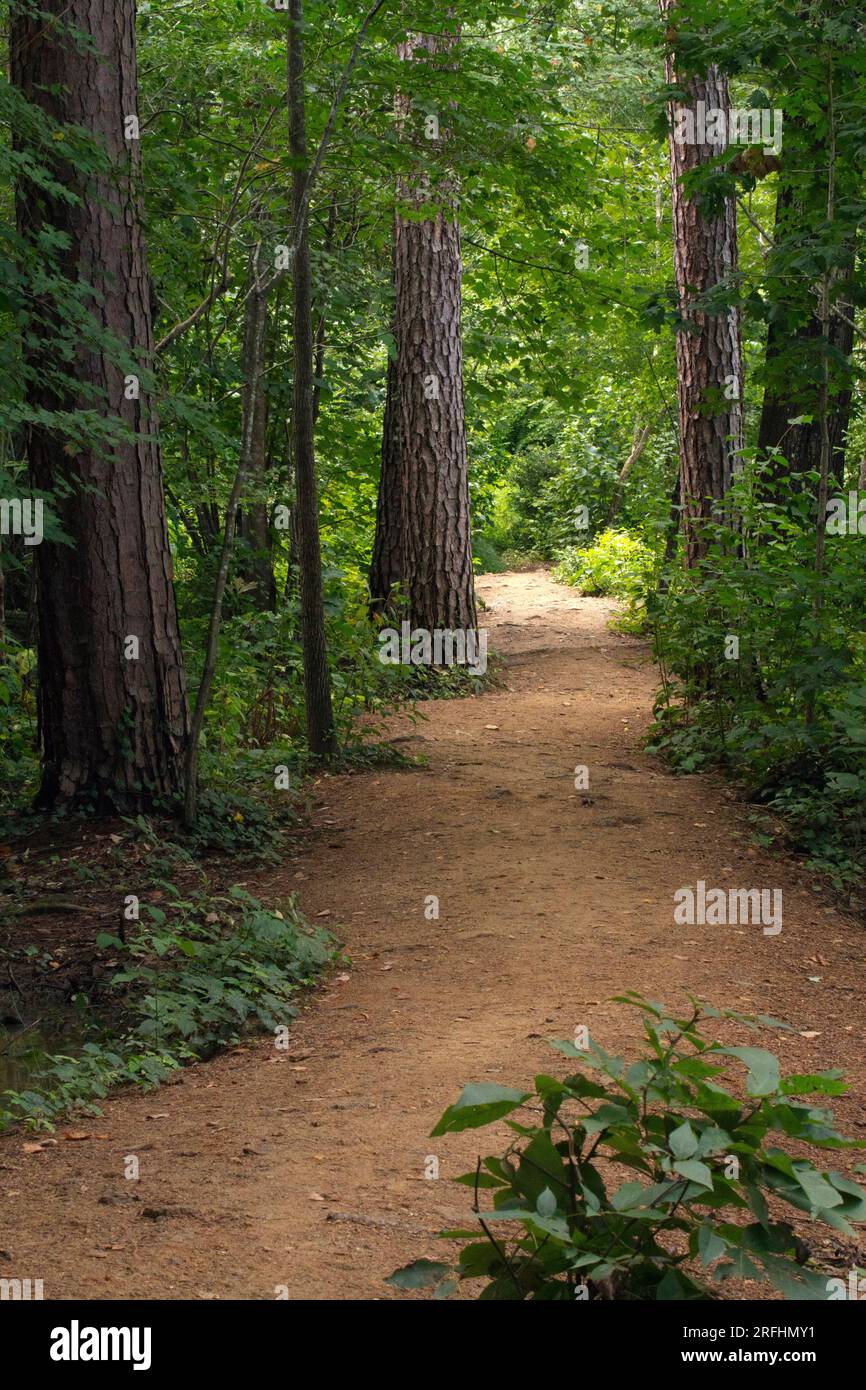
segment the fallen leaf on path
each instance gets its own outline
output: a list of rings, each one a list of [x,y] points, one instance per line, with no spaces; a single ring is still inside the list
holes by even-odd
[[[22,1147],[22,1152],[26,1154],[40,1153],[44,1151],[42,1143],[25,1143]]]
[[[69,1141],[82,1141],[91,1139],[93,1137],[89,1132],[75,1131],[69,1130],[67,1131],[63,1131],[63,1138]]]

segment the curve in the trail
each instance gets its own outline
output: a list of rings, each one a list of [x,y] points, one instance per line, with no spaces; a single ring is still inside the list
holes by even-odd
[[[352,965],[315,995],[295,1025],[288,1054],[262,1040],[194,1069],[157,1094],[120,1096],[109,1103],[91,1138],[25,1154],[20,1134],[0,1142],[0,1188],[5,1196],[1,1246],[18,1269],[44,1281],[45,1297],[393,1298],[383,1275],[417,1255],[442,1255],[432,1233],[469,1216],[470,1192],[447,1182],[499,1142],[491,1130],[431,1141],[430,1129],[467,1080],[518,1082],[558,1064],[545,1039],[571,1036],[582,1022],[610,1048],[634,1046],[635,1015],[607,1001],[629,987],[677,1005],[691,992],[730,1007],[784,1017],[796,1031],[773,1038],[790,1070],[843,1065],[853,1081],[852,1097],[838,1107],[849,1129],[862,1121],[863,1001],[866,967],[861,926],[820,903],[803,868],[753,847],[743,809],[720,778],[675,778],[641,751],[656,677],[644,644],[608,631],[609,603],[581,597],[539,572],[482,577],[483,620],[507,662],[503,685],[482,697],[427,705],[421,725],[395,717],[388,735],[427,759],[426,767],[321,779],[314,836],[305,836],[286,865],[246,883],[267,901],[296,890],[307,914],[336,927],[351,953]],[[784,932],[770,938],[757,927],[675,926],[672,895],[698,880],[724,887],[774,886],[784,889]],[[139,1155],[140,1181],[124,1179],[124,1159]],[[574,785],[578,766],[588,768],[589,788]],[[430,1155],[439,1159],[439,1180],[430,1180]]]

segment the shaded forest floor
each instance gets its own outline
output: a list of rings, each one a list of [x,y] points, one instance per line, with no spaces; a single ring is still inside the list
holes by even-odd
[[[607,1049],[635,1052],[637,1015],[606,1001],[629,988],[680,1007],[692,992],[718,1005],[777,1016],[796,1031],[757,1038],[729,1023],[719,1030],[730,1041],[755,1041],[779,1052],[786,1071],[843,1067],[853,1088],[837,1105],[843,1131],[864,1139],[865,927],[818,897],[803,865],[753,846],[747,809],[723,780],[708,776],[677,778],[640,751],[657,678],[644,643],[608,631],[609,602],[584,598],[537,572],[484,576],[479,583],[492,644],[508,658],[502,686],[482,697],[425,704],[422,724],[395,717],[387,733],[403,751],[425,755],[427,767],[322,779],[314,819],[322,833],[303,838],[292,863],[244,880],[267,903],[296,890],[306,915],[337,931],[353,963],[310,998],[294,1027],[288,1053],[264,1038],[189,1070],[157,1093],[121,1096],[106,1104],[104,1117],[75,1126],[90,1138],[46,1144],[19,1133],[0,1140],[0,1272],[44,1279],[46,1298],[273,1298],[279,1285],[293,1298],[391,1298],[382,1277],[414,1257],[443,1255],[435,1231],[469,1221],[472,1192],[447,1182],[497,1146],[492,1131],[429,1140],[430,1129],[467,1080],[515,1083],[561,1064],[545,1043],[585,1024]],[[782,888],[784,932],[765,938],[760,927],[674,926],[673,893],[701,878],[710,886]],[[822,1265],[847,1269],[855,1252],[851,1244],[804,1220],[798,1227]],[[140,1181],[124,1179],[125,1156],[140,1157]],[[574,790],[575,765],[589,766],[589,791]],[[425,1159],[439,1157],[440,1181],[425,1179]],[[425,920],[427,895],[439,897],[439,920]],[[858,1159],[828,1154],[828,1166],[849,1169]]]

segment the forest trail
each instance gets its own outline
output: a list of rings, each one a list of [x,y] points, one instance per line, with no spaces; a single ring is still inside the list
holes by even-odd
[[[606,1001],[630,987],[677,1006],[692,991],[719,1005],[781,1016],[797,1031],[770,1039],[790,1070],[843,1065],[862,1096],[863,1026],[852,1026],[866,983],[863,926],[822,903],[802,865],[753,847],[745,808],[719,777],[676,778],[641,750],[657,676],[644,643],[609,632],[610,604],[558,585],[543,571],[480,578],[491,642],[508,658],[502,687],[480,698],[425,705],[422,724],[395,717],[388,729],[400,748],[427,756],[429,767],[322,779],[314,819],[320,833],[302,837],[290,864],[245,881],[268,902],[295,889],[309,917],[334,926],[352,954],[347,981],[333,980],[310,1000],[294,1027],[288,1054],[264,1039],[185,1072],[174,1086],[109,1101],[103,1117],[69,1126],[91,1137],[26,1152],[32,1138],[15,1134],[0,1143],[0,1269],[44,1279],[45,1298],[273,1298],[281,1285],[291,1298],[392,1298],[382,1278],[408,1259],[443,1254],[432,1232],[468,1219],[471,1192],[448,1182],[498,1141],[494,1130],[430,1140],[430,1129],[467,1080],[516,1083],[560,1063],[545,1043],[586,1022],[604,1046],[630,1045],[636,1016]],[[784,932],[766,938],[759,927],[673,926],[673,892],[702,878],[711,886],[776,886],[784,890]],[[838,1105],[844,1128],[862,1136],[863,1107],[850,1099]],[[574,790],[575,765],[589,766],[589,792]],[[123,1177],[128,1154],[140,1158],[140,1181]],[[425,920],[425,897],[439,896],[439,921]],[[425,1158],[440,1160],[440,1181],[425,1179]]]

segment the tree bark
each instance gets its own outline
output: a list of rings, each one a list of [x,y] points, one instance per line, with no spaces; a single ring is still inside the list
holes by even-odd
[[[413,628],[467,630],[476,628],[463,389],[462,306],[462,260],[454,178],[447,170],[436,189],[403,183],[397,193],[402,203],[418,209],[431,201],[439,204],[435,216],[416,220],[398,212],[395,221],[394,268],[397,416],[393,428],[399,430],[401,496],[391,501],[391,509],[402,508],[402,583]],[[414,36],[401,47],[401,58],[417,61],[419,52],[433,57],[453,50],[458,36]]]
[[[677,75],[675,55],[669,45],[666,57],[666,80],[687,93],[686,103],[669,103],[675,277],[680,321],[676,346],[678,385],[680,463],[687,566],[697,565],[708,549],[707,522],[724,520],[722,504],[732,479],[742,441],[742,366],[738,310],[735,306],[711,315],[698,303],[716,287],[732,281],[738,265],[736,206],[733,198],[725,199],[722,211],[711,215],[703,209],[699,200],[686,194],[682,180],[692,170],[721,153],[724,146],[697,142],[697,126],[694,143],[679,143],[674,136],[677,111],[697,111],[697,103],[725,112],[725,129],[730,106],[727,78],[713,65],[705,76],[684,78]],[[661,15],[673,22],[677,7],[676,0],[658,0]],[[675,34],[669,29],[669,44],[675,44]],[[736,391],[736,398],[727,398],[726,392]]]
[[[326,641],[314,439],[314,384],[313,371],[314,339],[309,241],[308,162],[304,81],[303,0],[289,0],[288,93],[293,179],[294,242],[296,248],[292,262],[293,304],[293,369],[292,451],[296,485],[295,521],[300,579],[300,599],[308,741],[312,755],[330,760],[337,752]]]
[[[124,122],[138,112],[134,0],[44,0],[36,12],[13,11],[10,39],[10,76],[25,97],[56,120],[84,127],[104,145],[111,168],[89,175],[58,161],[58,179],[78,196],[73,204],[54,198],[21,175],[16,198],[19,234],[31,243],[47,230],[66,238],[57,260],[66,279],[90,287],[86,299],[97,332],[81,334],[64,380],[58,374],[56,315],[48,302],[35,305],[23,326],[30,407],[49,413],[87,408],[122,425],[130,437],[76,449],[45,424],[31,425],[27,449],[33,487],[54,494],[59,521],[75,545],[43,544],[36,548],[39,603],[39,723],[44,768],[38,802],[45,806],[86,798],[101,807],[142,804],[157,796],[175,795],[182,787],[182,756],[189,720],[165,513],[157,423],[142,379],[138,398],[129,399],[129,374],[147,376],[153,353],[153,332],[139,190],[140,144]],[[117,351],[104,340],[107,333],[120,345]],[[85,44],[71,31],[84,31],[90,42]]]

